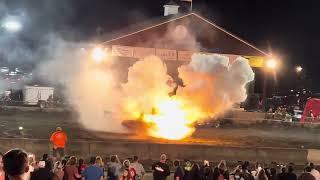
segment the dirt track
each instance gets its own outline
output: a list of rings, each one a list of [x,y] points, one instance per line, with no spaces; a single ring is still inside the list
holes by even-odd
[[[235,123],[231,125],[220,126],[219,128],[210,127],[202,128],[198,128],[192,137],[182,141],[184,142],[178,141],[174,143],[188,143],[211,144],[227,146],[243,146],[266,147],[282,147],[305,148],[320,148],[320,129],[315,128],[297,127],[282,125],[275,125],[270,123],[247,125],[242,125]],[[101,132],[94,132],[84,129],[77,121],[75,115],[67,112],[48,112],[32,111],[2,110],[0,113],[0,137],[25,138],[48,139],[52,131],[54,131],[55,127],[60,126],[68,133],[70,139],[99,140],[108,139],[131,140],[138,141],[173,142],[170,141],[155,139],[148,137],[141,137],[134,134],[120,134]],[[20,125],[23,129],[19,130]]]

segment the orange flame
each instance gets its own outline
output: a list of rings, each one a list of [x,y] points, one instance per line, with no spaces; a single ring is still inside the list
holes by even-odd
[[[177,99],[166,97],[167,98],[160,99],[157,103],[155,109],[156,112],[153,112],[153,114],[145,114],[142,120],[150,125],[148,130],[148,134],[154,137],[168,139],[173,140],[177,140],[185,138],[191,135],[195,130],[193,125],[198,119],[202,113],[200,112],[196,112],[196,110],[192,110],[185,107],[182,101]]]
[[[166,65],[158,57],[150,56],[130,67],[128,73],[128,82],[122,85],[123,90],[123,102],[120,102],[122,119],[127,119],[131,120],[138,119],[142,120],[147,126],[146,133],[151,136],[164,139],[177,140],[185,138],[192,135],[195,130],[194,124],[198,121],[202,121],[211,118],[217,117],[231,107],[233,103],[245,100],[246,96],[245,84],[253,80],[254,74],[246,59],[240,58],[230,65],[227,57],[216,55],[207,55],[197,54],[192,57],[192,60],[189,65],[182,66],[178,68],[179,77],[183,82],[183,86],[181,86],[174,92],[175,96],[170,97],[172,90],[176,85],[170,82],[170,77],[168,82],[168,76]]]

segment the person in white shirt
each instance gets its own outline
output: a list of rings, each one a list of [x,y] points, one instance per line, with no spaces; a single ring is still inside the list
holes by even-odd
[[[138,179],[142,179],[145,173],[144,167],[143,167],[141,163],[138,162],[139,160],[138,156],[134,156],[133,159],[133,163],[130,164],[130,168],[131,168],[135,169]]]

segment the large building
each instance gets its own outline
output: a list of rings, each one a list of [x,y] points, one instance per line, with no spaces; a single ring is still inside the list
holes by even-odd
[[[238,56],[242,56],[249,59],[250,65],[255,68],[261,68],[265,65],[264,60],[268,57],[267,53],[233,34],[220,27],[211,21],[193,12],[183,13],[179,13],[180,5],[172,2],[164,5],[164,16],[160,18],[151,20],[140,24],[129,27],[112,34],[111,36],[105,37],[106,41],[102,43],[105,46],[112,52],[112,55],[119,59],[115,66],[121,69],[126,69],[136,61],[148,55],[156,55],[166,62],[168,68],[168,72],[173,78],[177,78],[177,67],[190,61],[191,56],[194,52],[211,53],[223,54],[229,57],[231,62]],[[127,75],[125,71],[119,71],[119,76],[125,79]]]

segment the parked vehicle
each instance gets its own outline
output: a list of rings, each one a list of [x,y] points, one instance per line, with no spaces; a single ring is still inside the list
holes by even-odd
[[[26,105],[38,105],[42,108],[47,107],[53,100],[54,88],[52,87],[34,86],[25,86],[22,91],[23,95],[23,103]]]

